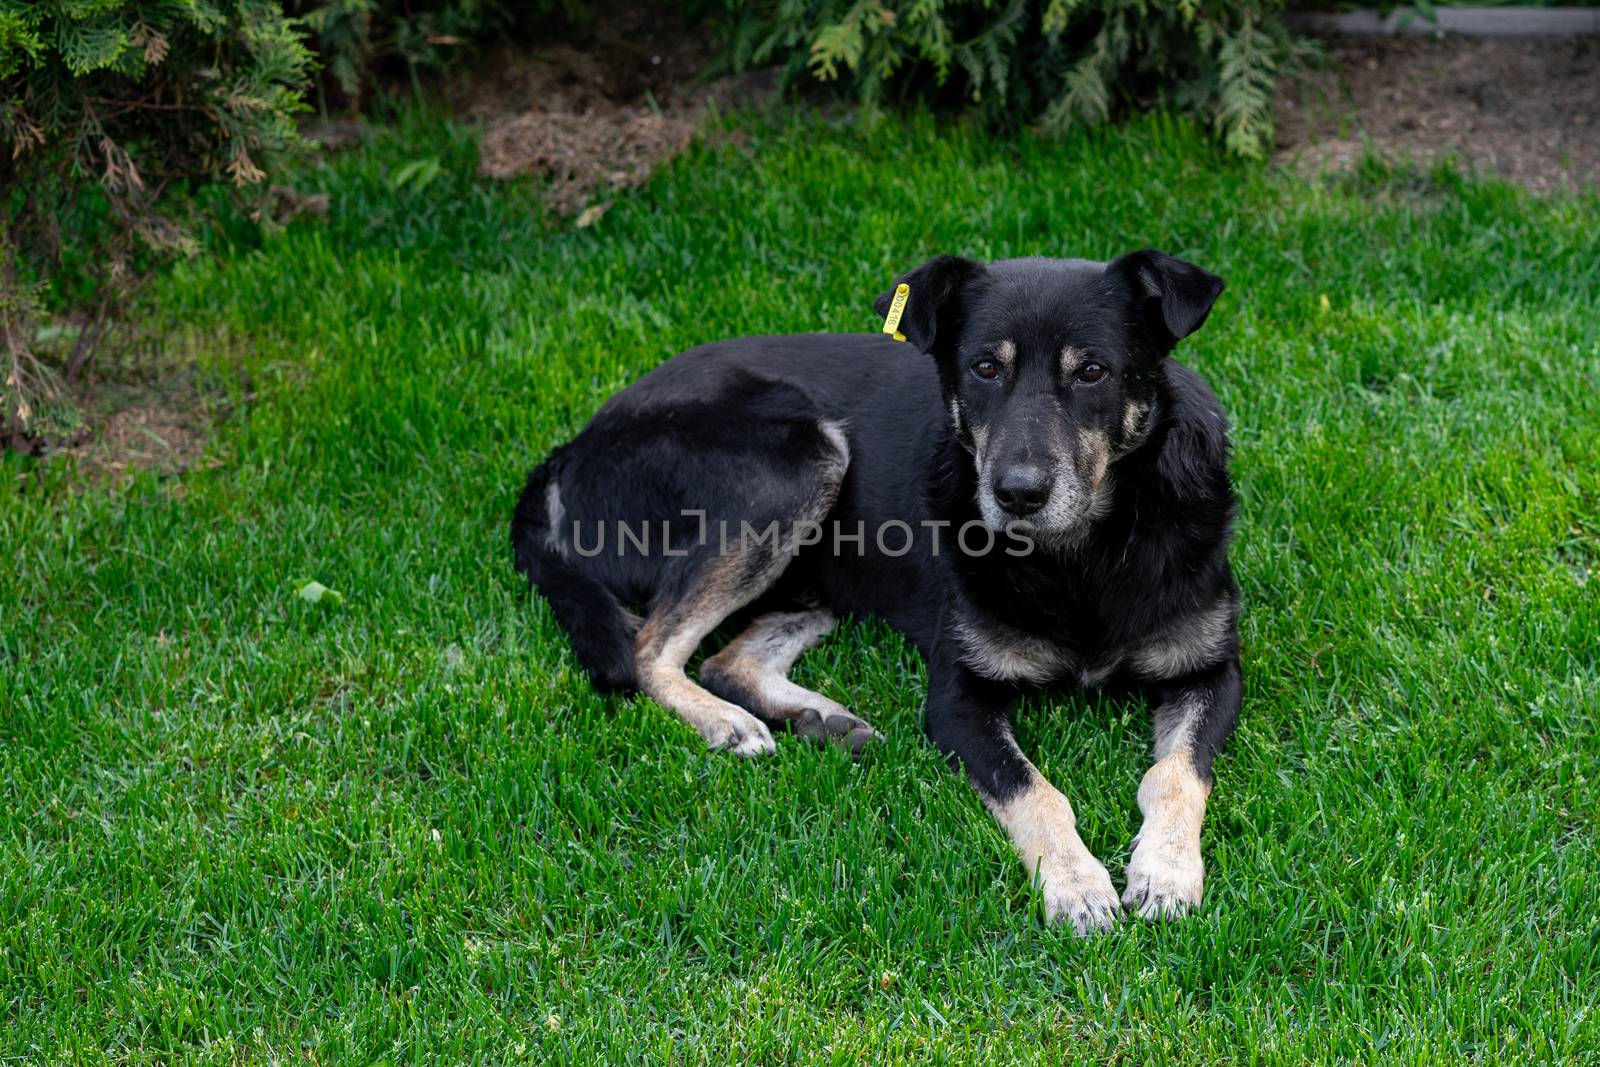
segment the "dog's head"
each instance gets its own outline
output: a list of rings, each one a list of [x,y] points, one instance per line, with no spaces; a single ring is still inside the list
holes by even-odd
[[[1191,264],[1152,250],[1141,250],[1107,263],[1039,258],[1000,261],[989,265],[951,256],[936,257],[896,281],[910,287],[899,329],[906,339],[936,360],[952,430],[974,458],[978,479],[978,506],[986,523],[997,530],[1020,521],[1045,538],[1072,541],[1109,506],[1111,464],[1146,440],[1156,417],[1159,365],[1177,342],[1201,326],[1224,285],[1221,279]],[[887,314],[894,289],[877,299],[878,312]]]

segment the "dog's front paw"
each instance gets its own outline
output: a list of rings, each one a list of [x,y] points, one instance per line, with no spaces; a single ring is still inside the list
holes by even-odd
[[[1126,889],[1121,898],[1123,905],[1147,920],[1178,918],[1199,905],[1203,896],[1204,865],[1198,848],[1188,848],[1144,846],[1136,841],[1126,872]]]
[[[726,751],[742,757],[750,757],[773,754],[776,750],[775,742],[768,727],[752,715],[733,708],[738,714],[728,713],[707,721],[697,729],[712,751]]]
[[[1076,934],[1082,936],[1111,928],[1120,914],[1119,902],[1112,880],[1103,865],[1088,855],[1075,863],[1049,868],[1041,867],[1040,876],[1047,921],[1053,923],[1063,921],[1070,922]]]

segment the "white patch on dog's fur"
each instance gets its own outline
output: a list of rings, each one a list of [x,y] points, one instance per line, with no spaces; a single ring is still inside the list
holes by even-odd
[[[1159,760],[1145,775],[1138,790],[1138,801],[1144,820],[1126,870],[1126,886],[1122,903],[1148,920],[1180,916],[1200,903],[1203,895],[1204,867],[1201,851],[1201,831],[1209,789],[1196,774],[1186,743]]]
[[[980,422],[971,428],[974,462],[978,477],[977,501],[981,517],[992,530],[1003,532],[1008,518],[994,499],[991,473],[987,465],[988,427]]]
[[[979,674],[998,681],[1042,683],[1061,677],[1071,669],[1071,659],[1057,645],[1041,638],[994,623],[986,624],[980,631],[963,618],[955,621],[955,633],[963,651],[962,662]]]
[[[767,670],[787,673],[802,653],[816,645],[836,624],[836,617],[828,610],[819,609],[807,612],[775,613],[759,617],[724,650],[735,649],[737,655],[760,664]]]
[[[1132,651],[1129,657],[1130,666],[1140,677],[1152,680],[1175,678],[1214,664],[1225,655],[1233,636],[1235,607],[1231,598],[1221,600],[1210,609],[1174,620],[1161,636]]]
[[[989,475],[986,462],[988,439],[988,426],[979,424],[972,427],[972,434],[975,462],[980,474],[980,479],[986,486]]]
[[[1124,411],[1121,429],[1121,438],[1118,442],[1114,458],[1120,458],[1131,453],[1142,445],[1149,437],[1156,420],[1153,416],[1157,406],[1152,402],[1133,401],[1129,403]]]
[[[551,550],[560,553],[562,549],[560,533],[565,511],[557,482],[552,478],[546,488],[547,521],[545,539],[546,546]]]
[[[980,514],[985,524],[998,533],[1004,531],[1008,523],[1016,520],[1001,508],[994,496],[991,474],[986,464],[978,462],[979,478],[977,500]],[[981,449],[975,449],[975,458],[982,455]],[[973,436],[978,437],[976,428]]]
[[[1068,799],[1034,770],[1031,785],[1004,804],[979,789],[986,806],[1006,831],[1030,876],[1038,878],[1048,921],[1068,920],[1079,935],[1111,927],[1119,913],[1118,898],[1106,868],[1088,851],[1076,831],[1075,816]]]
[[[962,662],[977,673],[994,680],[1040,684],[1069,679],[1090,690],[1103,686],[1122,665],[1123,655],[1114,652],[1087,663],[1071,650],[1048,639],[990,620],[977,625],[971,619],[959,618],[954,621],[954,633],[962,649]]]
[[[1078,675],[1080,684],[1087,689],[1097,689],[1104,685],[1112,676],[1120,664],[1120,660],[1115,658],[1107,662],[1098,664],[1080,669]]]
[[[831,481],[841,479],[851,459],[851,452],[846,425],[842,422],[831,420],[819,420],[818,427],[822,433],[834,447],[836,456],[833,462],[825,472],[825,476]]]
[[[948,407],[952,431],[960,438],[962,431],[962,421],[960,404],[958,399],[952,396]]]
[[[1078,450],[1073,458],[1080,472],[1085,472],[1091,494],[1100,504],[1101,488],[1105,481],[1112,457],[1108,438],[1104,432],[1091,429],[1081,429],[1078,435]]]

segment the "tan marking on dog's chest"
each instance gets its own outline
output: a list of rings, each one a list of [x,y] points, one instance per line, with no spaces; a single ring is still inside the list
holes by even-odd
[[[1003,626],[992,624],[979,628],[964,620],[957,620],[955,633],[963,651],[962,660],[978,674],[1000,681],[1040,684],[1060,678],[1071,671],[1072,659],[1061,647],[1045,639]]]
[[[1128,657],[1130,668],[1142,678],[1157,680],[1175,678],[1214,664],[1224,656],[1232,636],[1235,607],[1232,599],[1224,599],[1209,609],[1173,620],[1162,633],[1148,640],[1131,650]]]
[[[1040,684],[1068,679],[1090,689],[1102,686],[1124,666],[1141,678],[1156,680],[1175,678],[1215,664],[1226,650],[1232,631],[1232,601],[1223,601],[1209,611],[1183,616],[1161,634],[1143,641],[1087,655],[1048,638],[994,622],[977,623],[968,619],[958,619],[954,630],[963,652],[962,660],[978,674],[1000,681]]]
[[[992,622],[981,626],[963,618],[955,623],[955,632],[963,652],[962,661],[976,673],[995,680],[1042,685],[1051,682],[1069,680],[1087,688],[1096,688],[1104,684],[1121,665],[1123,657],[1120,652],[1087,660],[1077,652],[1048,638]]]

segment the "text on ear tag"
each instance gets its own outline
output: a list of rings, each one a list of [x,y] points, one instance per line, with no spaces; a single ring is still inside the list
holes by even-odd
[[[904,342],[906,338],[898,329],[909,295],[909,285],[901,282],[896,288],[882,328],[882,332],[891,335],[894,340]]]

